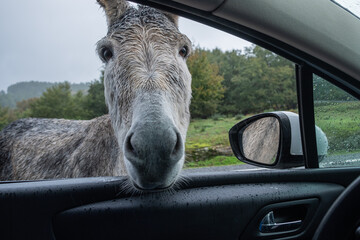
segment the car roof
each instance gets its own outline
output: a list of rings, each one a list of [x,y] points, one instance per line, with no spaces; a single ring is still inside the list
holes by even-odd
[[[352,82],[359,87],[360,79],[360,19],[336,3],[330,0],[301,0],[303,1],[291,0],[284,1],[276,0],[272,1],[262,0],[212,0],[208,1],[202,0],[174,0],[170,1],[156,0],[150,1],[135,1],[144,4],[156,4],[153,6],[164,8],[169,7],[170,11],[178,10],[189,17],[216,27],[221,28],[218,24],[226,26],[230,26],[235,30],[241,31],[241,26],[250,29],[255,34],[257,32],[264,35],[270,39],[266,44],[259,44],[268,48],[273,45],[276,50],[283,46],[285,50],[289,46],[308,56],[303,58],[310,65],[317,61],[324,63],[322,68],[325,69],[324,65],[329,65],[344,73],[346,77],[350,77]],[[254,40],[249,37],[243,37],[248,40]],[[247,35],[251,35],[251,31],[247,31]],[[322,64],[314,64],[315,67]],[[267,39],[262,36],[262,40]],[[273,40],[277,41],[275,45]],[[227,24],[234,23],[235,25]],[[255,40],[254,43],[258,44]]]

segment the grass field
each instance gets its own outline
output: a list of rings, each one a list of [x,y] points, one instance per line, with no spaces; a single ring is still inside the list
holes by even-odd
[[[226,165],[241,164],[241,162],[232,154],[228,137],[228,131],[233,125],[240,121],[240,119],[219,117],[208,119],[198,119],[192,120],[189,127],[185,146],[186,150],[186,156],[185,167],[196,167],[217,166]]]
[[[185,167],[189,168],[196,167],[218,166],[225,165],[242,164],[231,152],[228,136],[228,130],[235,124],[242,120],[241,119],[232,117],[217,117],[208,119],[196,119],[191,121],[187,135],[186,146],[186,156]],[[340,154],[360,152],[360,101],[354,102],[325,102],[315,103],[315,115],[316,125],[320,127],[326,134],[329,144],[328,154]],[[243,119],[251,116],[251,115],[241,118]]]
[[[351,101],[349,102],[325,102],[315,103],[315,117],[316,125],[320,127],[325,133],[328,139],[329,145],[328,153],[333,154],[339,154],[347,152],[355,152],[360,151],[360,101]]]
[[[212,157],[209,159],[200,161],[186,162],[185,164],[185,168],[195,168],[202,167],[219,166],[230,165],[234,165],[245,164],[240,161],[234,156],[214,156],[216,157]]]
[[[201,147],[210,147],[218,145],[225,145],[229,146],[228,133],[229,129],[236,123],[240,121],[233,118],[220,118],[216,120],[210,119],[199,119],[191,121],[187,134],[186,149],[191,149]]]

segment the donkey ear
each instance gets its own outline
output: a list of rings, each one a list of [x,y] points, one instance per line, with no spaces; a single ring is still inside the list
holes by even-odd
[[[128,2],[123,0],[97,0],[97,1],[104,10],[106,14],[107,22],[109,28],[116,20],[120,18],[120,17],[126,10],[129,6]]]
[[[176,27],[178,27],[178,21],[179,17],[178,16],[171,13],[170,13],[163,11],[162,11],[165,16],[171,21],[175,24]]]

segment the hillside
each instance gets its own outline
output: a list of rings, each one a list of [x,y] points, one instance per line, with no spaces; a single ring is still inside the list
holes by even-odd
[[[5,107],[15,108],[17,102],[31,98],[40,97],[45,90],[51,87],[58,83],[31,81],[29,82],[20,82],[9,86],[6,94],[4,91],[0,91],[0,106]],[[87,92],[88,88],[89,88],[90,82],[85,83],[81,83],[77,84],[74,83],[70,84],[72,92],[75,93],[79,91]]]

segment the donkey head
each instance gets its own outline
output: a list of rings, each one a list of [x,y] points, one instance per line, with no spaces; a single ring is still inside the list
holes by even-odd
[[[126,2],[121,0],[97,0],[105,10],[108,26],[107,36],[98,42],[97,50],[100,57],[105,64],[105,98],[108,107],[112,125],[122,153],[127,172],[134,186],[139,189],[147,190],[168,188],[175,182],[183,165],[184,159],[184,143],[190,117],[189,108],[191,96],[191,76],[186,65],[186,60],[191,50],[191,43],[187,37],[179,32],[176,16],[146,6],[132,7]]]

